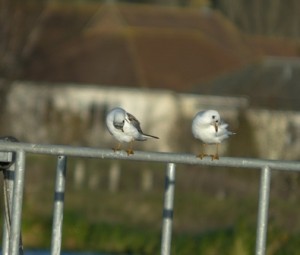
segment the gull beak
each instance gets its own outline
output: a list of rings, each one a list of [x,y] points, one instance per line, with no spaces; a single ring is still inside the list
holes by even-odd
[[[218,123],[216,122],[215,121],[214,125],[216,133],[218,132]]]

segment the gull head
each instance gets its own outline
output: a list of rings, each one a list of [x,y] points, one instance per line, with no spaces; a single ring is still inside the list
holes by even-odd
[[[115,108],[114,111],[114,117],[113,121],[117,123],[121,123],[124,122],[126,115],[125,111],[123,109],[119,108]]]
[[[216,132],[218,132],[219,126],[221,123],[220,116],[218,112],[214,110],[209,110],[205,112],[203,117],[207,123],[213,126],[214,126]]]

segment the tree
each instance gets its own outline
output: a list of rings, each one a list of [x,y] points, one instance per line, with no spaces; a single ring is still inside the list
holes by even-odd
[[[293,37],[299,37],[300,33],[300,18],[299,14],[300,10],[300,1],[296,0],[251,0],[253,1],[245,0],[211,0],[211,5],[212,7],[220,10],[242,30],[248,33],[264,35],[275,35]]]
[[[44,0],[0,0],[0,121],[2,124],[0,128],[2,134],[7,132],[5,123],[7,119],[5,107],[6,107],[6,100],[9,89],[10,81],[15,79],[20,78],[25,61],[30,55],[38,38],[41,27],[41,21],[45,13],[45,6],[47,2]]]
[[[22,70],[22,64],[26,58],[30,55],[40,31],[41,27],[41,21],[45,13],[45,6],[48,1],[42,0],[0,0],[0,75],[2,78],[11,79],[18,77]]]

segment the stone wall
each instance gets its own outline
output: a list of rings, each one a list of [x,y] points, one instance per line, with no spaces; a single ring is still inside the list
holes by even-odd
[[[254,156],[272,159],[290,159],[296,160],[300,158],[300,116],[299,112],[275,111],[248,108],[248,100],[243,98],[210,96],[176,93],[166,90],[156,90],[108,87],[95,85],[61,84],[52,84],[24,82],[13,82],[7,100],[7,123],[11,135],[18,137],[21,141],[37,143],[53,143],[100,147],[114,147],[115,141],[106,130],[105,117],[108,110],[119,105],[139,119],[144,132],[158,136],[160,140],[149,140],[145,142],[135,142],[135,148],[140,149],[158,151],[195,153],[201,144],[193,138],[191,132],[191,120],[198,111],[205,109],[214,109],[219,110],[224,120],[230,124],[230,129],[238,133],[222,145],[224,155],[230,145],[231,141],[239,146],[248,147],[250,143],[254,144],[257,155],[251,153],[247,154],[247,147],[244,154],[239,156]],[[239,151],[243,148],[238,148],[232,151]]]
[[[7,97],[6,128],[10,134],[24,142],[41,143],[64,144],[105,148],[112,148],[115,144],[115,139],[107,132],[105,124],[105,117],[108,110],[117,106],[121,106],[136,116],[140,121],[144,132],[158,136],[159,140],[149,140],[145,142],[136,142],[133,148],[138,149],[156,151],[192,153],[199,153],[201,142],[194,139],[191,133],[191,120],[198,111],[206,109],[214,109],[219,110],[224,120],[229,123],[230,130],[237,133],[221,145],[220,154],[226,156],[300,160],[300,116],[299,112],[274,111],[249,108],[248,102],[245,98],[209,96],[191,94],[180,94],[165,90],[157,90],[122,88],[89,85],[30,83],[32,82],[14,82]],[[83,159],[77,159],[71,175],[75,188],[87,187],[91,189],[97,189],[101,183],[102,176],[98,171],[90,170]],[[120,190],[121,170],[121,164],[118,160],[108,164],[104,170],[107,175],[107,187],[112,193]],[[142,190],[147,191],[151,190],[154,181],[152,171],[146,167],[140,173],[140,185]]]

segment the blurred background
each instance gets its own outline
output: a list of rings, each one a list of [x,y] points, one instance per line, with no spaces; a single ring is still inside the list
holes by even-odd
[[[236,134],[221,146],[221,156],[290,160],[300,160],[300,15],[300,2],[296,0],[137,0],[128,1],[106,0],[0,0],[0,135],[13,135],[22,142],[60,144],[109,148],[116,144],[107,131],[104,122],[107,110],[120,105],[138,118],[144,131],[160,137],[159,141],[136,142],[134,149],[167,152],[199,153],[201,146],[191,135],[191,120],[199,110],[216,109]],[[63,232],[63,250],[68,251],[92,251],[119,254],[158,254],[160,250],[160,238],[165,166],[161,164],[70,158],[68,164],[66,202]],[[259,177],[258,170],[225,169],[179,165],[177,175],[172,254],[219,254],[242,255],[254,254]],[[27,163],[23,220],[23,240],[25,249],[48,250],[50,245],[54,180],[55,158],[30,155]],[[300,248],[299,201],[299,174],[290,172],[272,172],[272,181],[267,254],[297,254]]]

